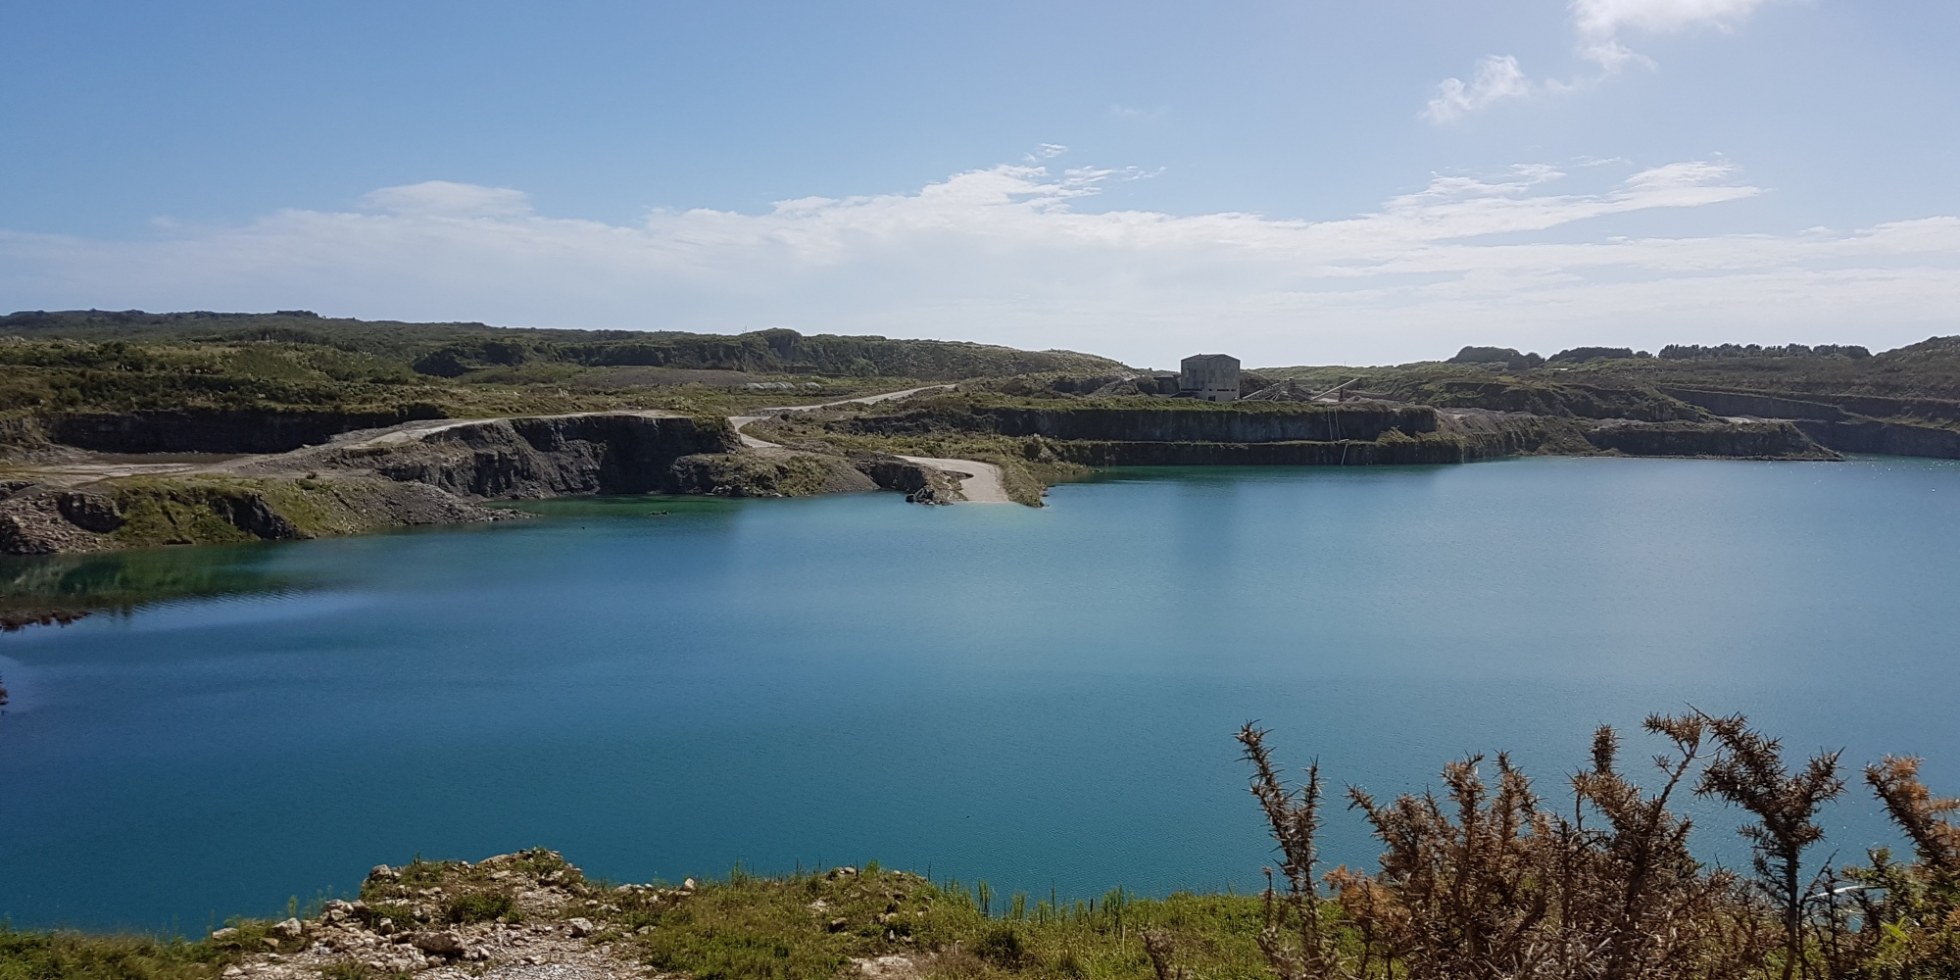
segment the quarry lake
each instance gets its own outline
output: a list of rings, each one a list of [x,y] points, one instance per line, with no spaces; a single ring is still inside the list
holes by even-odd
[[[13,697],[0,722],[0,916],[18,925],[140,926],[200,931],[233,914],[283,914],[289,900],[352,893],[371,865],[422,856],[472,858],[544,843],[600,877],[641,881],[868,861],[1044,896],[1256,887],[1271,855],[1231,732],[1257,718],[1284,760],[1384,795],[1432,786],[1444,761],[1507,748],[1550,796],[1585,759],[1595,724],[1635,729],[1649,711],[1743,711],[1798,753],[1841,747],[1854,766],[1889,752],[1923,754],[1934,790],[1960,793],[1960,463],[1865,457],[1835,464],[1549,458],[1435,468],[1120,471],[1053,491],[1048,508],[910,506],[893,494],[764,501],[652,498],[537,504],[540,520],[472,529],[237,548],[192,549],[7,564],[0,582],[37,569],[79,582],[169,581],[207,594],[0,636],[0,675]],[[1893,839],[1857,779],[1826,819],[1840,860]],[[1356,815],[1334,806],[1324,841],[1330,861],[1369,862],[1378,850]],[[1734,850],[1730,834],[1705,831],[1704,845]],[[1631,736],[1632,765],[1653,747]]]

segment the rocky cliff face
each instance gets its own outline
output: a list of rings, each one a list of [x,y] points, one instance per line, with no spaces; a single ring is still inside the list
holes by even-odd
[[[123,413],[53,413],[41,418],[39,427],[49,441],[92,451],[119,453],[278,453],[327,442],[339,433],[444,417],[436,406],[409,406],[393,412],[265,411],[210,410],[142,411]]]
[[[1839,421],[1799,420],[1794,423],[1817,442],[1841,452],[1960,459],[1960,430],[1892,421],[1853,417]]]
[[[1347,465],[1447,464],[1532,454],[1584,455],[1609,451],[1642,456],[1693,456],[1777,459],[1835,459],[1790,422],[1650,422],[1547,417],[1527,414],[1463,410],[1444,414],[1440,430],[1413,437],[1393,429],[1374,439],[1314,440],[1258,442],[1047,440],[1042,446],[1058,458],[1090,466],[1141,465]]]
[[[895,456],[876,453],[858,453],[849,458],[857,470],[873,481],[877,488],[900,492],[930,502],[952,499],[955,484],[941,471]]]
[[[1599,419],[1626,419],[1651,422],[1702,420],[1705,416],[1695,405],[1660,391],[1640,387],[1608,388],[1582,384],[1523,383],[1513,380],[1478,381],[1454,379],[1394,386],[1388,394],[1397,400],[1448,408],[1469,408],[1552,417]]]
[[[28,555],[84,552],[148,546],[305,539],[411,525],[475,523],[506,519],[509,513],[488,510],[430,486],[359,477],[318,480],[270,480],[194,477],[182,479],[135,479],[103,481],[84,489],[55,487],[16,481],[0,484],[0,554]]]
[[[684,457],[671,464],[667,492],[735,497],[781,497],[876,490],[879,485],[842,456],[780,450],[698,454]]]
[[[1670,388],[1670,394],[1722,415],[1789,419],[1806,437],[1834,451],[1943,458],[1960,458],[1960,431],[1937,423],[1960,420],[1960,404],[1930,399],[1906,399],[1869,396],[1817,396],[1817,400],[1796,399],[1746,392]],[[1925,424],[1896,417],[1879,418],[1869,417],[1876,413],[1933,420],[1935,424]]]
[[[1696,456],[1761,459],[1835,459],[1837,454],[1817,445],[1793,422],[1778,420],[1755,422],[1674,422],[1662,423],[1606,422],[1588,426],[1584,438],[1598,449],[1639,456]]]
[[[1436,431],[1436,412],[1430,407],[1379,404],[1308,406],[1293,411],[1144,409],[1140,410],[1087,408],[1054,410],[1019,408],[989,408],[977,413],[991,419],[996,433],[1012,436],[1041,436],[1046,439],[1157,442],[1263,443],[1305,441],[1375,440],[1391,430],[1410,435]]]
[[[1847,417],[1847,413],[1837,406],[1821,402],[1795,399],[1749,392],[1720,391],[1683,388],[1664,388],[1667,394],[1722,416],[1750,416],[1766,418],[1793,419],[1838,420]]]
[[[519,498],[601,493],[685,492],[674,464],[687,456],[730,452],[738,441],[725,420],[654,416],[630,413],[607,413],[561,417],[520,418],[461,423],[426,432],[332,445],[255,464],[255,469],[290,471],[313,468],[370,473],[401,482],[426,484],[461,496],[477,498]]]
[[[1304,466],[1341,466],[1458,463],[1480,458],[1473,443],[1453,437],[1383,441],[1304,441],[1252,443],[1055,440],[1045,445],[1058,459],[1089,466]]]
[[[958,409],[934,406],[865,417],[847,423],[853,431],[868,434],[898,435],[949,429],[1045,439],[1114,442],[1264,443],[1309,441],[1374,440],[1391,430],[1412,436],[1437,430],[1436,411],[1426,406],[1371,403],[1328,405],[1253,405],[1226,407],[1203,405],[1164,405],[1160,402],[1133,407],[1081,406],[1039,407],[978,404]]]

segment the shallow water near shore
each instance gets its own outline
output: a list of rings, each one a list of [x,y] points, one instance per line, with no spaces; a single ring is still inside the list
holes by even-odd
[[[161,574],[205,585],[195,597],[0,636],[0,674],[14,701],[0,716],[0,915],[16,925],[204,929],[232,914],[284,914],[288,899],[351,893],[372,864],[554,846],[593,875],[640,881],[867,861],[1043,896],[1257,887],[1270,854],[1230,733],[1251,718],[1270,728],[1282,759],[1383,794],[1431,786],[1445,760],[1508,748],[1549,796],[1585,758],[1595,724],[1634,729],[1650,711],[1743,711],[1798,753],[1841,747],[1854,765],[1888,752],[1923,754],[1935,790],[1960,794],[1960,463],[1867,457],[1838,465],[1557,458],[1426,468],[1127,470],[1055,489],[1048,508],[911,506],[888,494],[778,501],[648,498],[537,503],[540,520],[485,528],[92,558],[88,577],[121,581]],[[1856,780],[1826,821],[1841,861],[1893,838]],[[1358,818],[1335,805],[1324,841],[1329,862],[1368,863],[1377,850]],[[1704,846],[1734,853],[1722,814],[1705,809]],[[1651,747],[1630,737],[1630,766]]]

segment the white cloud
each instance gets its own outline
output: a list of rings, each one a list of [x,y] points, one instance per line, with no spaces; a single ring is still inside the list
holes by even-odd
[[[1448,123],[1501,101],[1522,97],[1531,94],[1535,86],[1525,75],[1515,57],[1490,55],[1480,60],[1470,82],[1453,77],[1439,83],[1436,95],[1431,99],[1422,115],[1433,123]]]
[[[1421,116],[1436,124],[1453,122],[1467,114],[1506,101],[1541,93],[1561,94],[1586,88],[1632,67],[1656,69],[1656,62],[1626,45],[1621,38],[1628,33],[1660,35],[1707,29],[1731,32],[1759,8],[1777,0],[1569,0],[1578,56],[1598,67],[1596,73],[1567,79],[1531,80],[1512,55],[1488,55],[1479,61],[1473,81],[1466,83],[1455,76],[1443,81]]]
[[[1734,30],[1758,8],[1774,0],[1571,0],[1570,7],[1581,56],[1599,65],[1605,76],[1616,73],[1629,66],[1656,67],[1653,61],[1627,47],[1620,38],[1627,33],[1665,35],[1709,28],[1725,32]]]
[[[507,217],[528,214],[532,209],[527,195],[521,191],[437,180],[415,184],[378,189],[363,196],[360,203],[364,209],[389,214],[464,218],[477,217]]]
[[[1570,7],[1576,30],[1583,39],[1611,40],[1628,30],[1653,34],[1666,34],[1704,28],[1732,30],[1770,0],[1571,0]]]
[[[1439,174],[1366,213],[1323,221],[1235,212],[1094,211],[1095,195],[1113,182],[1145,176],[1137,170],[1012,164],[959,173],[909,193],[785,200],[764,211],[660,210],[628,225],[543,216],[518,191],[438,183],[383,190],[348,211],[284,210],[232,228],[163,227],[138,242],[0,231],[0,297],[34,308],[313,309],[336,315],[566,326],[734,331],[774,325],[817,331],[939,337],[1092,350],[1143,364],[1169,364],[1193,345],[1224,347],[1254,363],[1379,362],[1442,356],[1469,342],[1552,350],[1581,343],[1842,341],[1884,347],[1954,330],[1950,311],[1960,307],[1960,217],[1930,216],[1858,229],[1629,237],[1616,217],[1705,210],[1698,227],[1721,218],[1719,206],[1763,193],[1728,160],[1681,161],[1637,170],[1621,162],[1582,160],[1572,168],[1527,164],[1497,174]]]

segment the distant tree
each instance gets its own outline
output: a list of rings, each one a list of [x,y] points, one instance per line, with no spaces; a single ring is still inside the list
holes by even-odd
[[[1743,345],[1725,343],[1717,345],[1666,345],[1659,353],[1659,358],[1680,360],[1703,359],[1769,357],[1843,357],[1853,359],[1869,358],[1871,354],[1867,348],[1857,345],[1815,345],[1793,344],[1777,346]]]
[[[1465,346],[1445,363],[1463,364],[1482,363],[1509,363],[1523,357],[1517,349],[1487,346]]]
[[[1576,347],[1559,352],[1548,359],[1548,363],[1579,363],[1600,359],[1630,359],[1636,356],[1632,348],[1620,347]]]

